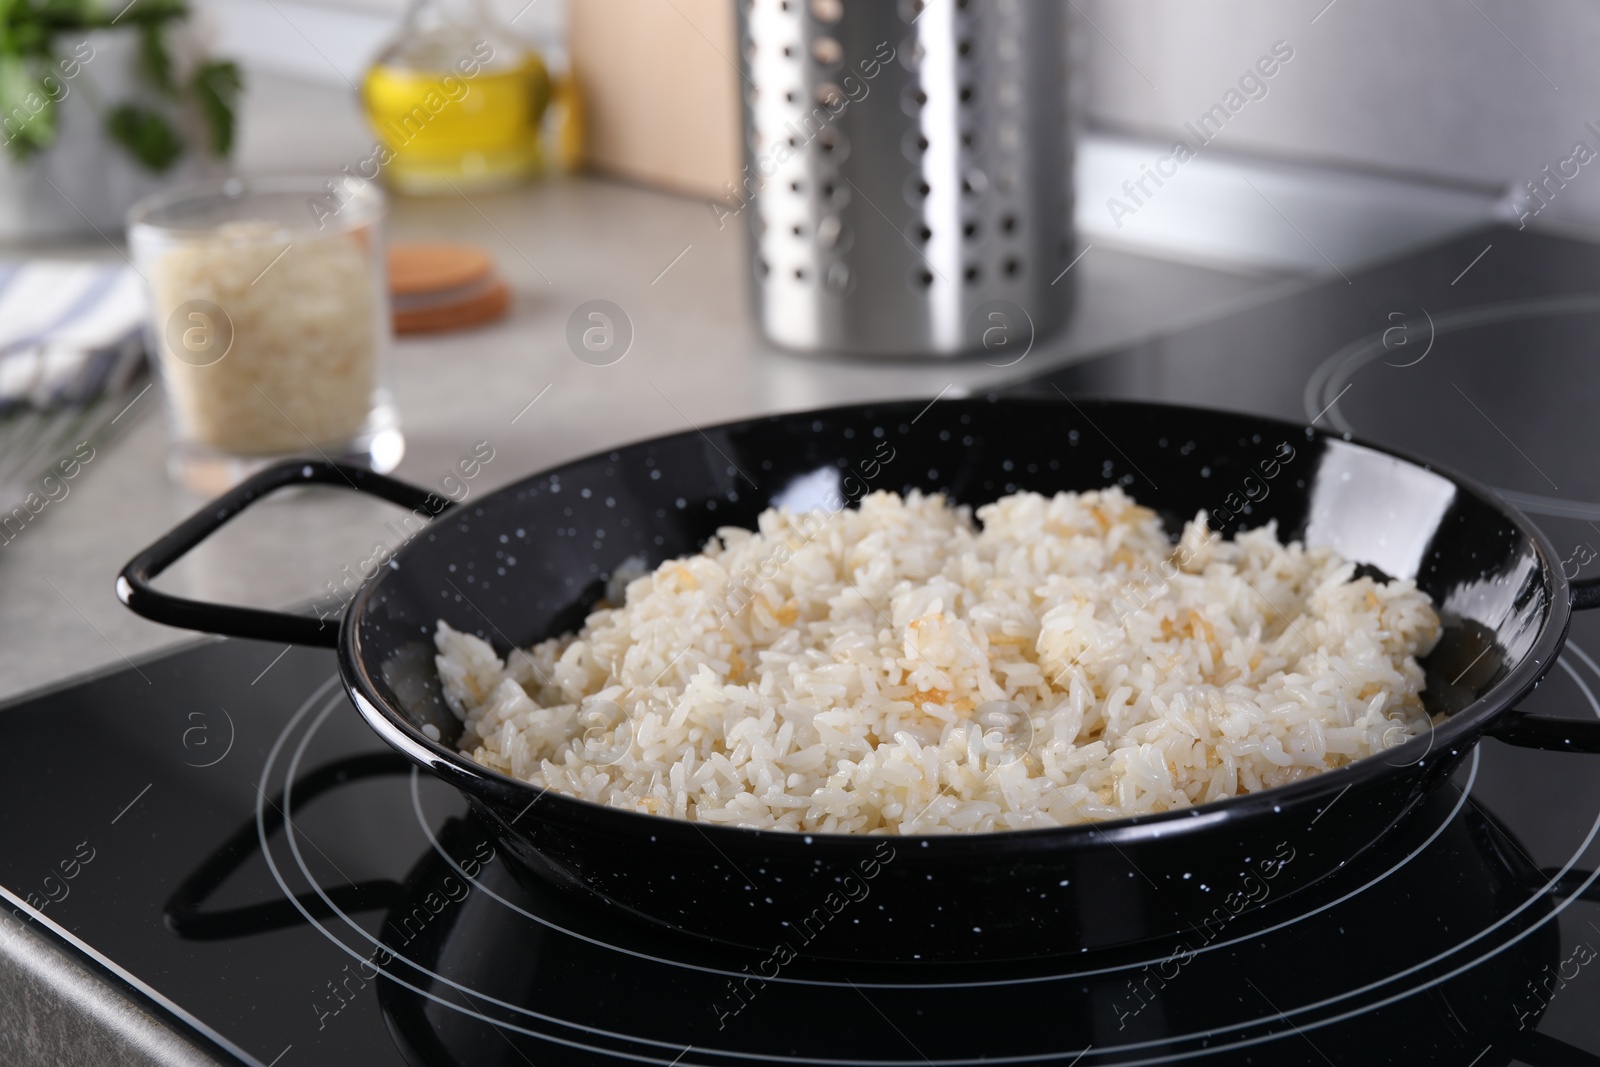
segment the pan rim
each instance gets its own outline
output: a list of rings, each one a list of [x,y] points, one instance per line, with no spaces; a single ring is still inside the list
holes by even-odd
[[[628,811],[541,788],[487,767],[429,738],[380,699],[363,659],[359,622],[386,571],[364,583],[343,616],[337,653],[342,683],[363,719],[391,747],[473,798],[492,793],[495,801],[542,821],[561,820],[615,836],[664,840],[683,835],[685,844],[715,844],[718,837],[765,849],[845,848],[853,853],[886,842],[901,842],[920,851],[954,853],[1000,850],[1055,852],[1126,845],[1187,836],[1215,825],[1264,818],[1330,795],[1336,799],[1351,788],[1444,759],[1457,759],[1545,677],[1565,641],[1572,611],[1569,581],[1556,565],[1553,544],[1523,512],[1482,483],[1433,460],[1346,433],[1331,432],[1269,416],[1217,407],[1091,396],[1073,398],[1073,404],[1148,412],[1211,413],[1321,440],[1356,445],[1443,477],[1497,511],[1533,543],[1547,600],[1534,641],[1502,679],[1429,733],[1391,749],[1292,783],[1183,808],[1098,822],[971,833],[915,834],[856,833],[745,828]],[[915,413],[926,400],[912,398],[780,412],[729,420],[694,430],[645,437],[592,452],[531,473],[490,493],[486,501],[514,492],[531,481],[627,449],[773,421],[873,411]],[[1068,403],[1048,397],[1003,396],[993,393],[944,401],[951,406],[993,404],[1072,410]],[[1392,763],[1427,740],[1427,752],[1410,762]],[[416,545],[414,537],[395,554],[398,562]]]

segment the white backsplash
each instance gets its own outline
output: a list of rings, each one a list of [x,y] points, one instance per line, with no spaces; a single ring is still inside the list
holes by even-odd
[[[1216,148],[1457,183],[1470,192],[1491,194],[1520,187],[1571,157],[1577,140],[1600,153],[1600,135],[1585,124],[1600,126],[1600,65],[1593,60],[1600,38],[1600,6],[1584,0],[1322,0],[1074,0],[1086,23],[1087,119],[1101,129],[1168,137],[1187,134],[1183,123],[1196,121],[1274,42],[1287,41],[1295,55],[1268,83],[1268,94],[1239,109],[1215,138]],[[1600,226],[1600,165],[1573,165],[1564,189],[1554,185],[1535,225]]]

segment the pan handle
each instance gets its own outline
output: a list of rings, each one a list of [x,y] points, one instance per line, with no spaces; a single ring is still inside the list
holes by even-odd
[[[1574,580],[1569,583],[1571,598],[1571,609],[1576,610],[1584,610],[1600,607],[1600,578],[1590,578],[1581,580]]]
[[[1531,714],[1512,709],[1505,713],[1487,731],[1487,735],[1513,746],[1551,751],[1582,753],[1589,754],[1600,753],[1600,719],[1578,720]]]
[[[207,603],[171,595],[152,588],[151,581],[248,506],[282,487],[310,484],[340,485],[386,500],[432,518],[451,507],[452,502],[428,490],[346,463],[294,460],[272,466],[251,477],[201,509],[137,555],[124,567],[115,585],[119,599],[135,613],[164,624],[229,636],[329,648],[338,646],[338,626],[325,619],[254,608]]]

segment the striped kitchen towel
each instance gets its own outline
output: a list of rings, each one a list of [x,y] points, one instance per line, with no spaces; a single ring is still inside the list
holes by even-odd
[[[7,545],[36,520],[45,507],[67,495],[69,483],[97,453],[148,408],[142,328],[145,304],[141,278],[127,265],[38,260],[0,263],[0,545]]]
[[[144,301],[141,278],[126,264],[38,260],[22,262],[0,262],[0,414],[12,413],[20,406],[48,410],[63,406],[86,407],[98,399],[116,396],[135,380],[145,361],[142,328]]]

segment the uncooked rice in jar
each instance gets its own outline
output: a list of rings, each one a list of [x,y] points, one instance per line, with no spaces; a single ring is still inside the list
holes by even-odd
[[[350,234],[287,236],[273,223],[245,221],[226,224],[212,233],[174,245],[153,264],[150,281],[156,323],[163,324],[188,301],[207,301],[220,307],[232,325],[232,346],[218,362],[192,366],[161,344],[161,374],[181,436],[223,451],[240,454],[274,454],[348,442],[359,433],[371,410],[376,379],[379,315],[369,250]]]
[[[465,724],[461,750],[486,766],[563,794],[619,808],[731,826],[815,832],[940,833],[1036,828],[1168,811],[1295,781],[1360,759],[1428,728],[1418,656],[1430,651],[1441,629],[1428,598],[1411,580],[1373,581],[1328,549],[1280,544],[1272,524],[1223,541],[1197,516],[1174,546],[1155,514],[1116,488],[1051,496],[1017,492],[972,512],[935,496],[876,493],[841,513],[764,511],[756,532],[726,527],[697,555],[666,562],[628,584],[623,605],[593,612],[581,630],[501,659],[484,640],[438,623],[436,661],[448,703]]]

